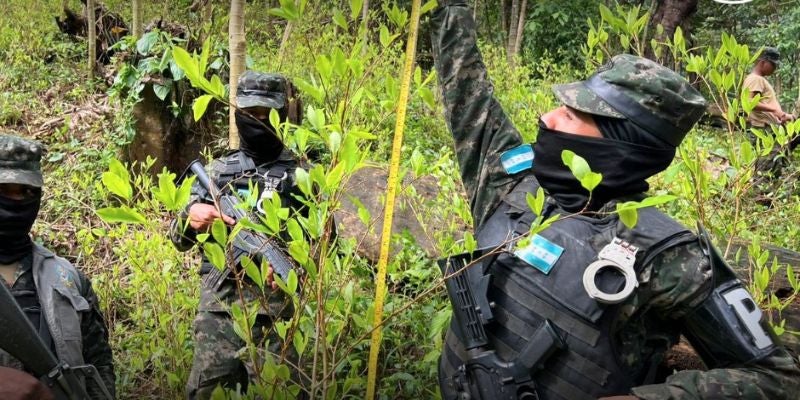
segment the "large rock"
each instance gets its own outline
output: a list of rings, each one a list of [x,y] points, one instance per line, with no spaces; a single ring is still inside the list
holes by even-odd
[[[379,256],[381,234],[383,227],[384,207],[388,175],[387,169],[379,167],[364,167],[356,172],[347,183],[341,208],[335,212],[335,219],[339,236],[355,239],[360,245],[358,251],[360,255],[376,262]],[[451,224],[443,219],[449,216],[435,217],[420,223],[419,218],[429,218],[416,213],[431,208],[429,204],[435,200],[439,193],[437,181],[433,176],[426,176],[413,180],[406,177],[397,192],[392,228],[393,235],[407,231],[430,258],[437,258],[441,256],[435,246],[435,236]],[[371,219],[367,226],[358,217],[358,208],[349,197],[356,197],[370,213]],[[390,257],[396,254],[400,249],[395,242],[390,251]],[[469,228],[465,226],[459,230],[461,236]]]

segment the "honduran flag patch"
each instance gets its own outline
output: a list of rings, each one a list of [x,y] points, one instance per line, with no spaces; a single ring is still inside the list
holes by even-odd
[[[502,166],[508,174],[515,174],[533,167],[534,154],[530,144],[524,144],[506,151],[500,155],[500,159]]]

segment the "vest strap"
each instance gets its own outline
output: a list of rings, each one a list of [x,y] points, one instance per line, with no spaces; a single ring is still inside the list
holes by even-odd
[[[536,375],[535,381],[539,382],[544,387],[561,397],[568,400],[594,400],[597,398],[583,391],[577,387],[549,372],[545,370]]]
[[[494,269],[493,274],[495,278],[494,286],[497,291],[504,294],[505,301],[498,301],[498,306],[504,303],[508,304],[507,308],[518,309],[522,308],[534,314],[550,320],[562,330],[591,346],[595,346],[601,334],[599,330],[575,318],[547,303],[523,288],[509,276],[506,272],[499,269]]]

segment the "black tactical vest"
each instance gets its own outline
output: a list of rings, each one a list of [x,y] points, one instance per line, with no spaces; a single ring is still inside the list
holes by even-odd
[[[641,384],[647,371],[626,371],[619,360],[613,333],[618,327],[611,327],[622,304],[610,305],[602,304],[589,297],[583,285],[582,279],[585,268],[598,259],[599,251],[617,237],[639,248],[634,266],[637,273],[664,249],[696,239],[687,229],[654,208],[639,209],[638,224],[630,230],[614,214],[604,217],[577,216],[559,220],[538,235],[564,249],[548,274],[544,273],[507,251],[494,258],[489,258],[485,270],[493,279],[487,295],[495,320],[485,327],[497,356],[511,362],[525,346],[533,333],[548,319],[557,327],[567,346],[550,358],[540,370],[532,372],[541,399],[581,400],[629,393],[630,388]],[[495,247],[529,231],[536,216],[527,205],[525,198],[528,192],[536,192],[539,183],[530,175],[504,198],[500,206],[477,232],[478,245],[482,248]],[[452,324],[444,346],[439,372],[443,398],[455,398],[455,392],[449,379],[467,356],[456,329]],[[600,274],[595,282],[604,292],[615,293],[622,289],[625,280],[619,273]],[[571,214],[560,209],[552,199],[548,199],[543,212],[545,218],[557,213],[565,216]]]
[[[231,153],[214,161],[211,166],[210,175],[223,194],[233,193],[244,199],[250,195],[251,189],[256,191],[257,199],[280,196],[282,207],[302,208],[292,194],[300,194],[295,184],[294,176],[298,163],[288,150],[284,150],[278,158],[273,162],[257,165],[252,158],[240,151]],[[204,274],[217,270],[204,255],[199,273]],[[227,269],[223,271],[223,276],[214,276],[216,280],[225,279],[228,274]],[[254,209],[251,214],[258,214],[260,210]],[[208,197],[206,201],[210,202],[213,200]]]

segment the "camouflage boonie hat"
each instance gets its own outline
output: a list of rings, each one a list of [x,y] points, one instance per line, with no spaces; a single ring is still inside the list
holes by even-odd
[[[643,129],[673,146],[677,147],[688,132],[704,113],[706,102],[702,95],[677,73],[651,60],[627,54],[614,56],[606,65],[602,66],[587,80],[553,86],[553,90],[557,98],[565,105],[590,114],[616,118],[627,119]]]
[[[0,184],[9,183],[23,184],[35,187],[43,187],[43,180],[40,166],[40,162],[43,149],[42,145],[38,142],[0,133]]]
[[[264,107],[278,109],[282,108],[286,103],[286,93],[287,81],[285,77],[279,74],[258,72],[254,71],[246,71],[240,77],[238,81],[237,92],[237,106],[241,108],[258,107]]]
[[[777,69],[781,65],[780,58],[780,53],[778,49],[773,47],[764,47],[760,54],[758,58],[760,60],[765,60],[770,62],[774,64]]]

